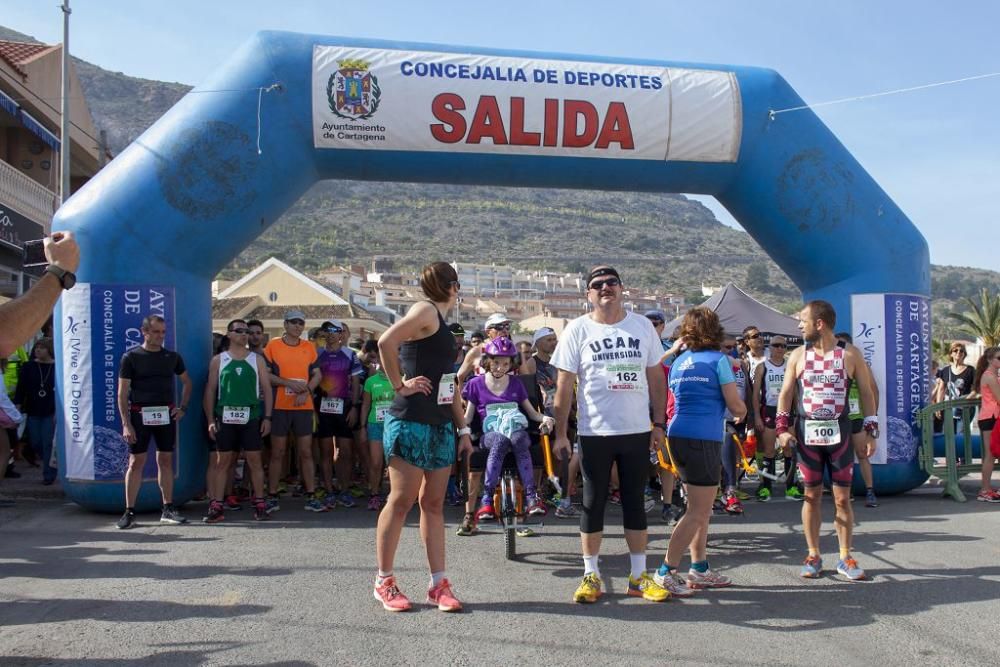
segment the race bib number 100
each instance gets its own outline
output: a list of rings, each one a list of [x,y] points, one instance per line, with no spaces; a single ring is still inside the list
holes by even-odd
[[[638,392],[646,390],[646,377],[643,367],[637,363],[612,363],[605,366],[605,375],[607,382],[607,390],[615,392]]]
[[[805,444],[813,446],[832,446],[841,444],[840,427],[838,420],[805,420],[804,425],[804,436]]]

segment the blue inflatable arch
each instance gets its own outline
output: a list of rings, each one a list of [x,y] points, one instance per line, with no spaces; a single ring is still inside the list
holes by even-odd
[[[904,395],[915,405],[926,398],[928,330],[915,330],[921,367],[911,360],[912,312],[925,308],[930,287],[928,248],[919,231],[810,110],[773,116],[768,112],[804,104],[780,75],[768,69],[599,58],[269,32],[261,32],[244,45],[221,70],[180,102],[60,208],[52,228],[74,231],[82,245],[81,284],[61,300],[56,339],[66,358],[58,369],[64,418],[58,433],[61,475],[67,495],[78,504],[100,511],[121,511],[124,451],[113,404],[114,375],[121,352],[138,340],[136,316],[163,311],[196,386],[191,406],[198,406],[210,355],[211,279],[319,179],[351,179],[705,194],[715,196],[800,287],[806,299],[825,298],[834,304],[844,327],[878,337],[881,326],[907,332],[904,383],[888,382],[883,391],[890,406]],[[200,411],[196,407],[180,426],[175,496],[183,503],[203,487],[206,456]],[[884,494],[903,491],[924,482],[909,427],[889,445],[888,464],[876,467],[877,485]],[[852,301],[867,294],[885,321],[851,321]],[[138,506],[152,509],[160,504],[154,478],[144,483]],[[897,359],[896,350],[871,345],[876,363]]]

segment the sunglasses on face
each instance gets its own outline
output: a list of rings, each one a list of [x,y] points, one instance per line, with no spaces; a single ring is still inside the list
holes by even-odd
[[[589,285],[589,289],[596,290],[601,290],[606,286],[611,287],[615,287],[621,285],[621,281],[617,278],[612,277],[607,279],[593,282]]]
[[[787,347],[786,344],[782,343],[772,343],[769,347],[780,349],[784,349]]]
[[[241,335],[246,334],[250,331],[246,328],[233,328],[235,329],[230,329],[230,332],[233,333],[239,334]]]
[[[501,323],[492,326],[489,328],[496,330],[509,330],[511,325],[509,324],[511,323]]]
[[[460,290],[461,288],[461,283],[458,281],[450,281],[449,283],[449,287],[453,286]]]
[[[303,320],[297,319],[293,319],[295,320],[288,320],[287,322],[292,325],[299,326],[304,326],[305,322]]]
[[[756,333],[754,334],[750,334],[745,336],[746,341],[747,340],[755,340],[761,337],[761,333]]]

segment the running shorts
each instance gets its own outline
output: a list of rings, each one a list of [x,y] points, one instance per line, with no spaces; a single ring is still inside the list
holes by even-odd
[[[675,436],[668,439],[670,452],[677,467],[681,481],[694,486],[718,486],[721,480],[721,442],[717,441],[688,438]]]

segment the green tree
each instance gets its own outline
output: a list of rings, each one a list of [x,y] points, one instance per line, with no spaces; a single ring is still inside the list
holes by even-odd
[[[748,268],[746,274],[746,288],[753,290],[766,291],[771,288],[769,272],[767,265],[762,262],[753,262]]]
[[[976,338],[981,338],[986,346],[992,347],[1000,344],[1000,295],[991,295],[987,288],[982,288],[980,295],[979,302],[969,297],[963,297],[960,302],[965,304],[969,308],[964,312],[951,312],[947,316],[960,324],[958,330]]]

